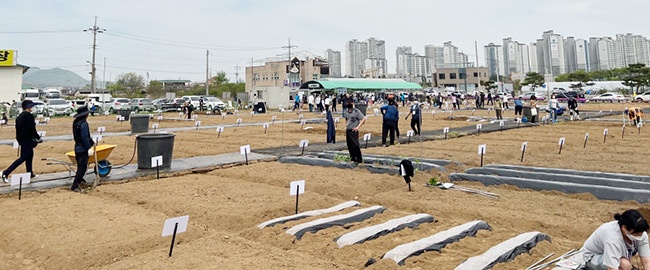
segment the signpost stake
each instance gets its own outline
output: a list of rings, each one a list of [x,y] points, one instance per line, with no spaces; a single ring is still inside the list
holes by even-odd
[[[24,178],[20,177],[19,192],[19,200],[21,200],[22,194],[22,185],[23,179]]]
[[[525,143],[522,148],[522,151],[521,162],[523,162],[526,148],[526,147]]]
[[[480,163],[480,167],[483,167],[483,164],[484,152],[481,153]]]
[[[298,214],[298,210],[299,194],[299,187],[301,186],[297,185],[296,188],[296,201],[295,210],[295,214]]]
[[[301,149],[301,155],[304,155],[305,144],[304,146],[304,143]]]
[[[247,151],[245,151],[245,159],[246,163],[244,164],[248,165],[248,162]]]
[[[585,136],[585,138],[583,148],[584,150],[586,147],[589,136],[588,132]]]
[[[159,160],[156,160],[156,170],[157,174],[155,175],[157,175],[157,179],[159,179]]]
[[[169,253],[169,257],[173,256],[172,255],[174,245],[178,227],[178,223],[175,223],[174,232],[173,232],[171,244]]]
[[[561,154],[563,146],[563,142],[561,145],[560,143],[559,154]]]
[[[622,138],[624,138],[625,134],[625,125],[623,125],[622,128]]]

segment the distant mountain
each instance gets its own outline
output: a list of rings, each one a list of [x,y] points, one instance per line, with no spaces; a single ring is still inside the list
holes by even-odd
[[[37,88],[52,87],[62,87],[79,88],[88,85],[90,82],[77,74],[71,71],[59,68],[47,69],[42,69],[35,67],[31,67],[23,76],[23,89],[33,87]]]

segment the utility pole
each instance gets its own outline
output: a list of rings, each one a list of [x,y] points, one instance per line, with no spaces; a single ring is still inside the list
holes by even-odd
[[[91,69],[91,87],[92,93],[96,93],[96,69],[95,65],[96,45],[96,41],[97,33],[102,33],[107,30],[105,29],[99,28],[97,25],[97,16],[95,16],[94,26],[90,28],[84,30],[84,32],[91,31],[93,34],[92,56]]]
[[[481,88],[480,87],[480,81],[481,76],[480,72],[479,63],[478,48],[477,41],[475,41],[475,52],[477,76],[477,89]]]
[[[234,83],[239,83],[239,79],[238,78],[240,66],[236,65],[238,66],[235,66],[236,72],[235,71],[236,78],[236,82]]]
[[[286,49],[288,49],[288,63],[287,68],[288,66],[287,75],[287,80],[289,84],[290,90],[293,82],[291,81],[290,74],[291,74],[289,69],[291,68],[291,50],[292,48],[296,48],[299,46],[291,45],[290,37],[288,40],[288,46],[284,46],[281,48]]]
[[[104,56],[103,69],[103,79],[102,79],[103,81],[102,86],[103,84],[103,89],[106,90],[106,82],[105,78],[106,72],[106,59]]]
[[[206,50],[206,85],[206,90],[205,88],[206,94],[204,95],[208,96],[209,94],[209,59],[209,50]]]

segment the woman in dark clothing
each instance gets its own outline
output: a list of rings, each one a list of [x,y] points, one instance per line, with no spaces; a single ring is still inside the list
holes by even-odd
[[[8,177],[14,170],[24,162],[26,168],[26,172],[31,173],[32,178],[38,177],[33,172],[32,164],[34,153],[33,149],[37,144],[42,142],[42,140],[36,129],[35,119],[31,112],[33,107],[37,104],[30,100],[26,100],[21,103],[23,111],[16,119],[16,139],[20,146],[20,156],[6,169],[1,173],[3,181],[7,184],[9,182]]]

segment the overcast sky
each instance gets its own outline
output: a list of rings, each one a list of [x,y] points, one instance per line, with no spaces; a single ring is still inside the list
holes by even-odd
[[[374,0],[181,0],[2,0],[3,14],[0,18],[0,48],[18,50],[19,56],[18,62],[25,65],[44,68],[60,67],[71,70],[89,80],[92,34],[81,31],[92,26],[94,17],[98,16],[98,26],[108,31],[98,35],[97,63],[98,81],[102,80],[104,57],[106,61],[106,81],[131,71],[144,75],[148,72],[151,79],[185,79],[196,81],[205,81],[206,49],[210,49],[210,67],[213,75],[218,71],[226,71],[234,81],[236,66],[241,66],[239,79],[243,78],[244,66],[250,66],[251,58],[260,61],[286,53],[287,38],[297,46],[294,50],[321,55],[328,48],[341,51],[345,62],[344,44],[347,40],[375,37],[386,41],[386,54],[389,74],[395,72],[395,50],[397,46],[412,46],[414,51],[424,55],[424,44],[442,45],[444,41],[451,41],[475,61],[474,41],[478,42],[479,64],[484,65],[483,46],[491,42],[502,44],[502,38],[509,37],[527,44],[541,37],[543,31],[552,30],[562,35],[588,39],[593,36],[614,36],[618,33],[631,33],[650,36],[647,19],[650,0],[631,0],[620,2],[601,0],[460,0],[456,1]]]

